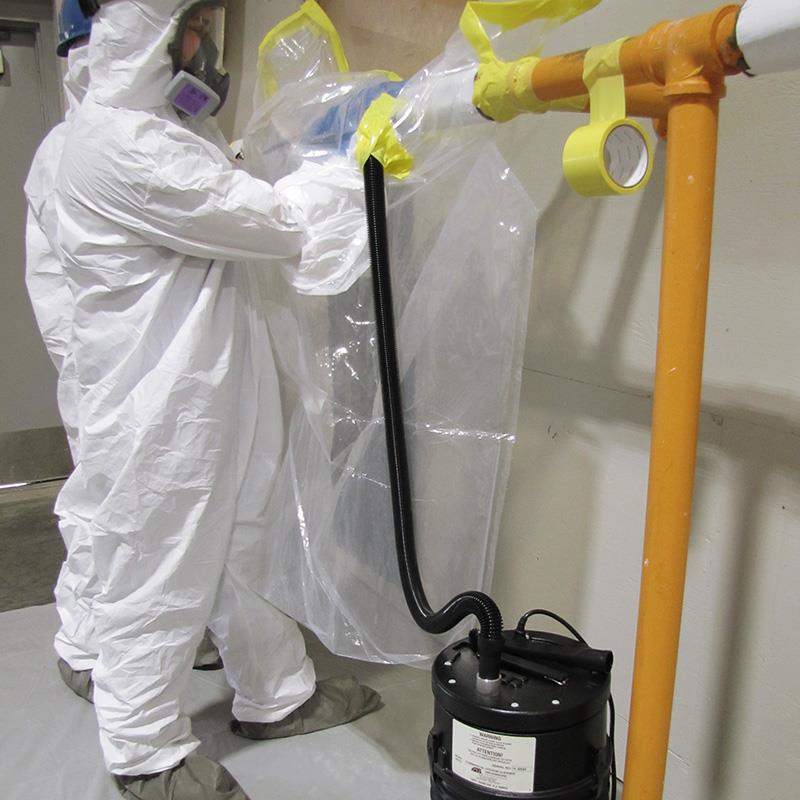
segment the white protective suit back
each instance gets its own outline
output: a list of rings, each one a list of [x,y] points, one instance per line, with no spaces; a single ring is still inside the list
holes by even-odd
[[[41,144],[32,163],[25,189],[29,207],[26,234],[26,280],[31,301],[43,339],[58,373],[57,396],[59,410],[74,463],[79,461],[79,412],[80,392],[73,345],[74,301],[57,244],[58,223],[54,190],[59,166],[68,132],[89,86],[88,46],[73,46],[68,53],[68,68],[63,84],[67,107],[65,121],[53,128]],[[58,507],[59,527],[67,552],[54,592],[61,625],[54,642],[59,655],[80,670],[94,668],[97,646],[91,607],[92,598],[99,589],[91,549],[91,540],[85,523],[68,509]]]
[[[25,186],[28,208],[26,232],[26,282],[37,322],[49,354],[58,372],[58,404],[73,459],[77,458],[77,420],[78,388],[74,362],[71,356],[71,345],[74,301],[66,281],[60,255],[55,250],[57,224],[54,193],[55,179],[70,121],[77,111],[89,87],[89,46],[72,47],[68,54],[68,67],[63,83],[66,106],[65,121],[54,127],[45,138],[36,153]]]
[[[271,181],[301,166],[352,161],[359,119],[380,92],[396,95],[409,135],[402,140],[415,157],[409,178],[388,181],[388,217],[400,364],[419,560],[425,589],[435,609],[460,591],[489,588],[516,427],[537,211],[494,144],[495,128],[473,112],[468,92],[458,113],[446,109],[445,118],[466,118],[475,125],[443,131],[429,109],[451,90],[437,91],[443,79],[470,87],[476,68],[475,54],[460,34],[455,36],[442,56],[405,84],[387,80],[387,74],[325,74],[283,86],[255,112],[244,141],[249,168]],[[374,661],[424,663],[450,639],[464,634],[464,627],[443,638],[426,635],[413,623],[402,594],[396,557],[378,368],[371,275],[358,270],[329,288],[320,276],[300,293],[273,279],[268,289],[268,320],[278,356],[288,424],[288,442],[271,497],[263,593],[278,607],[313,630],[332,651]],[[284,49],[297,54],[302,35]]]

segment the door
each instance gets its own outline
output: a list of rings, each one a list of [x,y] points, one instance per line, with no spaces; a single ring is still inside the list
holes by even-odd
[[[26,205],[23,187],[34,153],[47,131],[46,98],[37,42],[40,27],[35,23],[4,20],[0,16],[0,48],[2,55],[0,82],[0,257],[3,281],[0,291],[0,485],[57,477],[69,469],[69,460],[65,461],[65,441],[56,402],[56,373],[39,334],[25,285],[25,233]]]

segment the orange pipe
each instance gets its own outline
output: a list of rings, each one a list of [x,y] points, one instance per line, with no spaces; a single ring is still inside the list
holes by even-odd
[[[626,111],[629,116],[665,120],[668,112],[669,107],[664,96],[664,87],[653,84],[644,84],[626,87]]]
[[[663,793],[676,672],[690,530],[700,406],[715,183],[719,101],[725,95],[724,77],[740,71],[741,57],[734,36],[739,6],[729,5],[710,13],[680,21],[659,23],[644,34],[627,40],[620,50],[620,62],[633,112],[657,110],[662,127],[666,116],[668,147],[661,291],[647,511],[633,687],[625,778],[625,796],[631,800],[661,800]],[[531,86],[538,98],[549,101],[582,94],[584,51],[543,59],[532,72]],[[646,108],[634,108],[637,101],[651,104]],[[661,99],[652,87],[661,87]]]
[[[628,41],[622,48],[620,60],[624,75],[632,73],[644,80],[662,83],[669,110],[667,117],[668,142],[662,272],[647,511],[632,699],[625,776],[625,794],[636,800],[662,800],[676,675],[689,543],[700,408],[716,170],[719,104],[725,93],[724,78],[738,70],[740,54],[733,43],[738,6],[725,6],[714,12],[675,23],[660,23],[643,36]]]
[[[714,196],[719,94],[675,97],[668,116],[668,146],[663,255],[647,513],[631,710],[625,777],[625,796],[638,800],[660,800],[663,793],[680,632],[690,528],[700,404]]]
[[[626,111],[629,116],[665,120],[668,112],[669,106],[664,96],[664,87],[653,84],[645,84],[637,86],[626,87]],[[585,106],[580,109],[558,108],[553,110],[568,111],[590,112],[588,95]],[[584,95],[586,91],[584,86]]]

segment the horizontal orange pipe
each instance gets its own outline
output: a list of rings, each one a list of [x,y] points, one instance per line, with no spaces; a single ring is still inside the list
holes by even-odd
[[[626,111],[629,116],[656,119],[666,119],[669,109],[669,105],[664,96],[664,87],[653,84],[644,84],[626,87]]]
[[[645,84],[637,86],[626,87],[626,112],[627,116],[665,120],[669,109],[669,105],[664,96],[664,87],[653,84]],[[588,95],[585,106],[578,111],[589,113],[590,109]],[[575,111],[576,109],[565,108],[554,109],[562,111]]]
[[[735,27],[740,5],[726,5],[713,12],[677,22],[663,22],[654,26],[647,33],[628,39],[621,48],[620,65],[627,87],[655,84],[662,86],[684,83],[690,86],[693,80],[699,89],[710,82],[718,83],[727,75],[740,72],[741,53],[734,45]],[[542,100],[551,101],[587,94],[583,79],[584,60],[587,50],[542,59],[532,72],[531,83],[535,95]],[[695,72],[699,64],[701,72]]]

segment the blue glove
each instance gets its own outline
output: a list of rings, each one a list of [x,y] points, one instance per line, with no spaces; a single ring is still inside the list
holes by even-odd
[[[364,114],[374,100],[382,94],[387,93],[396,98],[406,82],[387,80],[346,97],[339,104],[332,107],[321,117],[312,124],[302,137],[302,146],[343,153],[348,149],[351,138],[356,132]]]

